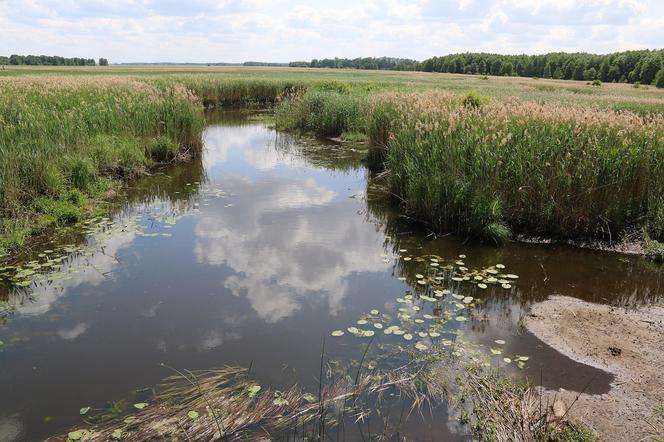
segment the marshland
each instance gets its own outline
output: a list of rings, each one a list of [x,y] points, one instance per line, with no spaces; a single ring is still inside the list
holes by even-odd
[[[282,68],[86,67],[76,68],[14,67],[0,72],[0,406],[0,434],[3,440],[143,440],[160,437],[181,440],[470,440],[610,440],[613,428],[575,410],[574,394],[600,398],[615,389],[616,373],[536,335],[527,327],[533,305],[560,294],[621,309],[640,310],[662,302],[664,244],[664,90],[650,86],[563,80],[410,72]],[[640,439],[662,437],[664,396],[653,395],[624,435]],[[561,406],[555,390],[572,392]]]

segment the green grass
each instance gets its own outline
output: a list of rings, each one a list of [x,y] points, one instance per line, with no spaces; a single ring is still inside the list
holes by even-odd
[[[515,231],[570,238],[591,237],[617,240],[626,230],[641,229],[654,241],[664,241],[664,173],[664,144],[663,140],[664,90],[610,83],[597,87],[582,82],[422,73],[253,68],[112,67],[67,69],[27,68],[0,70],[0,154],[11,161],[0,161],[0,252],[20,245],[23,239],[47,226],[78,219],[75,209],[61,215],[54,209],[35,218],[37,198],[61,201],[71,189],[78,189],[89,197],[79,210],[84,218],[111,179],[126,179],[157,163],[171,162],[194,153],[200,142],[203,105],[275,107],[276,127],[357,141],[370,140],[369,163],[386,165],[390,191],[401,198],[405,210],[442,231],[457,231],[501,244]]]

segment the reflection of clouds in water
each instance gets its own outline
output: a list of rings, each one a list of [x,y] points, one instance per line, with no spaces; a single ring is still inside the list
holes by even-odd
[[[57,335],[64,340],[73,340],[79,337],[89,329],[89,324],[85,323],[80,323],[70,329],[65,329],[57,331]]]
[[[224,342],[228,342],[240,340],[242,336],[236,332],[224,332],[217,330],[210,330],[203,335],[203,339],[196,345],[196,349],[200,352],[204,352],[208,351],[213,350],[221,346]]]
[[[230,150],[241,151],[245,161],[258,170],[269,170],[286,161],[291,167],[304,166],[305,162],[289,155],[284,155],[274,148],[278,138],[285,135],[277,134],[272,130],[260,124],[253,126],[244,126],[240,132],[236,128],[219,126],[207,128],[204,136],[206,149],[203,158],[204,165],[207,171],[212,167],[226,162]]]
[[[381,261],[382,242],[373,225],[366,223],[356,212],[356,202],[349,200],[334,201],[335,193],[331,190],[317,185],[314,180],[271,179],[242,187],[232,209],[213,205],[203,211],[195,228],[196,239],[194,252],[199,261],[214,265],[226,264],[238,273],[224,280],[224,286],[238,296],[245,294],[253,309],[267,322],[275,322],[291,315],[302,307],[305,296],[316,293],[326,301],[332,315],[340,310],[347,291],[346,279],[351,273],[383,271],[391,265]]]
[[[76,287],[82,284],[98,285],[111,277],[111,271],[117,262],[115,256],[119,250],[129,245],[135,239],[135,233],[130,230],[122,232],[116,231],[110,237],[102,239],[103,253],[96,246],[91,256],[79,256],[66,266],[71,267],[80,266],[84,268],[77,272],[68,274],[68,279],[57,281],[53,286],[41,285],[35,290],[33,298],[22,304],[17,304],[16,311],[19,315],[32,316],[46,314],[58,300],[67,293],[68,289]]]

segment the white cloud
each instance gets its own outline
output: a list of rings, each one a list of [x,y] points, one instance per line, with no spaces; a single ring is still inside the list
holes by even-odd
[[[554,50],[580,50],[598,52],[661,46],[664,39],[664,3],[657,0],[463,0],[348,0],[299,2],[254,0],[235,2],[231,1],[191,0],[185,3],[155,0],[123,0],[118,2],[35,0],[24,1],[7,0],[0,3],[0,25],[3,30],[0,53],[43,53],[88,57],[106,56],[111,62],[134,61],[189,61],[196,62],[257,60],[285,61],[338,56],[347,57],[388,55],[421,59],[452,52],[481,50],[509,53],[539,53]],[[574,30],[561,33],[565,26]]]

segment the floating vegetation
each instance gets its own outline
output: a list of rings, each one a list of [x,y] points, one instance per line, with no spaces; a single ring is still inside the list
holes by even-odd
[[[483,291],[493,289],[507,290],[513,288],[508,282],[517,280],[519,276],[505,272],[506,266],[502,264],[472,270],[465,264],[466,255],[460,255],[458,259],[446,260],[439,256],[430,255],[418,256],[411,255],[400,257],[405,262],[413,262],[420,272],[414,274],[411,280],[416,285],[401,296],[395,298],[398,306],[394,315],[382,313],[376,308],[362,315],[355,323],[362,326],[372,325],[384,338],[386,347],[392,346],[394,351],[386,354],[399,353],[404,342],[411,345],[420,352],[437,352],[441,348],[449,347],[449,351],[456,356],[466,356],[469,361],[486,365],[517,362],[517,368],[524,368],[528,357],[517,355],[503,355],[503,350],[498,348],[488,348],[465,340],[463,334],[466,323],[474,319],[474,309],[482,303],[481,296],[466,294],[475,287]],[[353,336],[362,338],[375,336],[374,330],[366,330],[351,326],[346,330]],[[341,338],[346,334],[341,330],[332,331],[332,336]],[[505,346],[506,340],[496,339],[495,344]],[[387,357],[376,355],[376,359],[385,361]],[[431,268],[432,261],[438,265]]]

